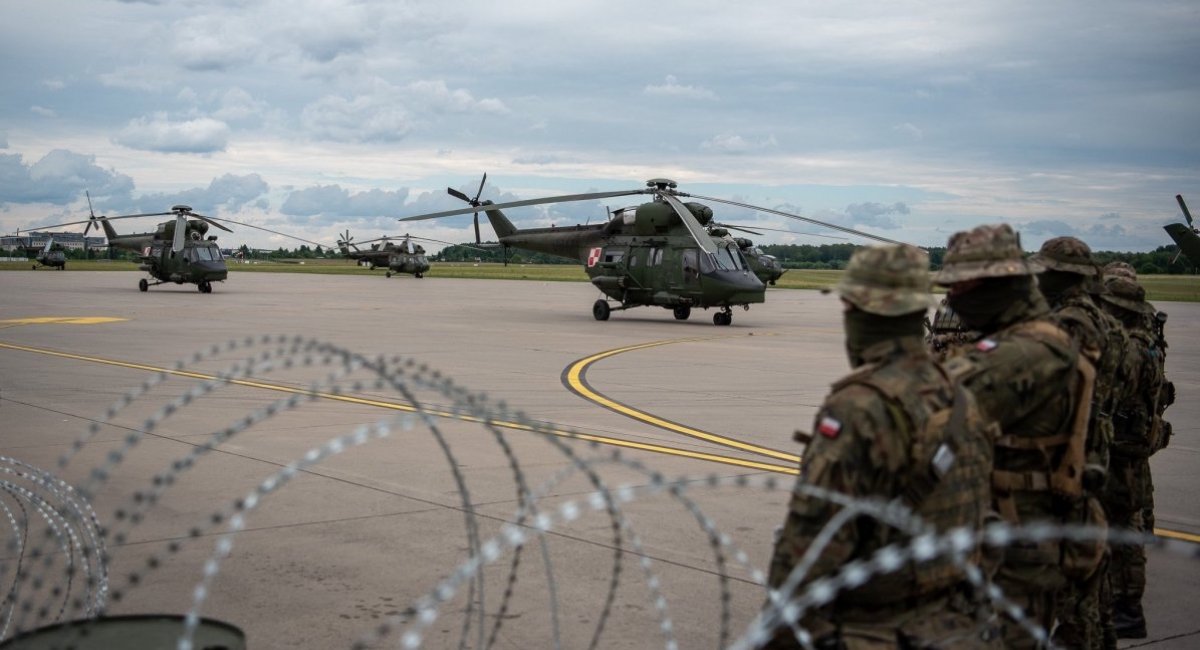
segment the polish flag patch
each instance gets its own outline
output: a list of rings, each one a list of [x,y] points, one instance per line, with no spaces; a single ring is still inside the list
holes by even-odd
[[[979,351],[985,352],[989,352],[998,347],[998,343],[991,339],[982,339],[975,344],[975,348]]]
[[[588,268],[596,266],[602,255],[602,247],[595,247],[590,250],[587,260],[587,264]]]
[[[842,427],[841,422],[829,416],[823,416],[820,420],[817,427],[817,432],[828,438],[836,438]]]

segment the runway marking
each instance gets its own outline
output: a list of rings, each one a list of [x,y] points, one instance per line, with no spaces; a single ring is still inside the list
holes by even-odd
[[[592,388],[586,378],[587,369],[594,363],[623,353],[672,344],[713,340],[726,337],[698,337],[658,341],[633,345],[598,353],[573,362],[562,372],[562,382],[570,391],[584,399],[641,422],[690,437],[792,463],[798,464],[800,457],[795,454],[753,444],[674,422],[634,408],[610,398]]]
[[[107,323],[125,321],[129,319],[115,317],[36,317],[0,320],[0,324],[22,325],[35,324],[61,324],[84,325],[102,324]]]
[[[1156,536],[1200,544],[1200,535],[1165,529],[1156,528],[1152,531]]]
[[[798,473],[798,468],[672,447],[568,430],[547,424],[539,430],[559,437],[576,439],[600,444],[713,462],[756,470],[793,475]],[[150,372],[154,372],[195,379],[211,381],[222,380],[215,375],[167,368],[46,349],[0,342],[0,349],[7,349]],[[233,379],[227,383],[240,386],[285,393],[319,397],[328,400],[413,413],[418,412],[418,408],[406,403],[355,397],[336,393],[316,392],[268,382]],[[434,416],[475,423],[486,423],[482,418],[425,408],[423,412]],[[530,432],[539,432],[535,426],[516,422],[500,420],[488,420],[486,424],[506,429]]]
[[[771,464],[647,443],[643,443],[605,436],[572,431],[547,425],[540,430],[559,437],[576,439],[594,443],[694,459],[756,470],[796,476],[798,467]],[[0,348],[152,372],[156,372],[202,380],[220,380],[214,375],[166,368],[0,342]],[[229,380],[230,384],[292,394],[315,395],[319,398],[406,412],[418,412],[416,408],[409,404],[322,392],[315,392],[267,382],[244,380]],[[1153,533],[1162,537],[1200,544],[1200,535],[1166,529],[1156,528]],[[467,422],[484,423],[481,418],[442,411],[425,409],[428,414]],[[502,428],[530,432],[538,431],[533,426],[510,421],[490,420],[488,424]],[[687,340],[683,339],[645,344],[631,348],[649,347]],[[713,337],[690,339],[691,340],[709,340]]]

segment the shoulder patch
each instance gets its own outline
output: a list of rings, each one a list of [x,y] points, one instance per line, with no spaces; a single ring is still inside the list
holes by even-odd
[[[842,423],[836,419],[828,416],[823,416],[820,420],[817,427],[817,432],[828,438],[836,438],[840,432],[842,427]]]
[[[982,352],[989,352],[998,347],[998,343],[994,339],[988,338],[983,338],[974,344],[975,349]]]

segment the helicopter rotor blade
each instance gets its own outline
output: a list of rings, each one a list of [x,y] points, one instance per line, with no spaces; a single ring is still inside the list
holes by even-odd
[[[1178,203],[1186,219],[1188,226],[1194,230],[1195,228],[1191,214],[1181,194],[1177,194],[1176,197]]]
[[[690,195],[695,198],[707,201],[712,201],[777,215],[830,228],[862,237],[887,243],[912,245],[907,243],[822,221],[789,213],[758,206],[718,198]]]
[[[187,218],[185,213],[180,212],[176,217],[173,235],[172,246],[172,252],[177,253],[184,249],[187,226]]]
[[[700,248],[705,252],[711,255],[716,253],[716,249],[708,232],[695,218],[690,211],[674,194],[663,191],[655,193],[672,207],[676,213],[681,219]]]
[[[465,202],[470,203],[472,202],[472,199],[462,192],[452,187],[447,187],[447,193]]]
[[[217,222],[217,218],[210,217],[193,212],[189,209],[179,211],[179,213],[187,217],[197,218],[210,224],[224,231],[232,233],[233,231],[229,228]]]
[[[713,226],[747,233],[755,235],[764,236],[764,234],[748,228],[723,223],[711,222]]]
[[[755,225],[758,230],[777,232],[791,234],[827,238],[841,241],[845,241],[849,238],[819,233],[804,232],[800,232],[788,229],[774,228]]]
[[[282,232],[247,223],[225,218],[209,217],[202,217],[207,221],[214,220],[229,223],[240,226],[247,227],[286,237],[305,243],[323,247],[324,248],[331,248],[328,243],[315,242]],[[233,231],[216,223],[213,224],[229,232]],[[195,217],[200,215],[191,215]]]
[[[90,197],[90,192],[85,189],[85,194],[89,207],[89,212],[90,216],[83,234],[84,235],[85,249],[86,247],[86,236],[94,224],[96,219],[93,206]]]
[[[406,234],[405,237],[414,240],[431,242],[441,244],[448,246],[456,246],[483,251],[486,249],[477,246],[473,246],[468,244],[456,243],[436,239],[422,236],[417,236]],[[480,244],[480,246],[487,247],[487,244]]]
[[[552,203],[570,202],[621,196],[652,193],[656,190],[648,189],[630,190],[566,195],[493,204],[487,204],[485,210],[496,210]],[[399,218],[400,221],[417,221],[472,213],[479,211],[476,206],[465,208]]]

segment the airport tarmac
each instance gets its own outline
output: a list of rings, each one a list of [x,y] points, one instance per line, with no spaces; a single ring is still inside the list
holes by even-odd
[[[769,290],[766,304],[734,313],[731,327],[714,327],[709,310],[680,323],[662,308],[615,312],[607,323],[591,318],[595,289],[583,283],[440,279],[435,270],[424,279],[236,272],[206,295],[189,285],[135,289],[140,274],[120,272],[0,272],[0,453],[81,483],[140,432],[94,497],[99,520],[126,535],[109,545],[113,613],[186,612],[230,519],[212,517],[330,440],[380,420],[398,418],[386,436],[306,466],[247,512],[198,613],[240,626],[252,648],[398,646],[406,639],[427,647],[478,646],[480,632],[500,648],[581,647],[599,634],[598,648],[714,647],[738,638],[763,602],[753,571],[766,571],[774,529],[783,519],[798,451],[791,432],[808,427],[830,384],[847,371],[837,298],[814,291]],[[1172,445],[1153,458],[1159,533],[1181,540],[1200,542],[1200,505],[1196,498],[1200,380],[1200,303],[1161,303],[1167,313],[1168,371],[1180,398],[1167,414],[1176,431]],[[204,393],[160,423],[158,409],[242,361],[286,346],[274,338],[318,341],[372,360],[402,356],[403,386],[376,386],[374,373],[355,368],[322,396],[247,427],[202,457],[131,527],[132,495],[217,433],[275,401],[306,393],[310,383],[345,370],[338,354],[310,354],[312,365],[258,367],[247,377]],[[1146,605],[1151,637],[1121,647],[1187,648],[1200,638],[1189,597],[1200,587],[1200,564],[1175,552],[1151,552]],[[501,540],[520,507],[518,482],[537,494],[545,536],[516,555],[503,545],[475,582],[437,591],[470,558],[471,534]],[[512,413],[491,427],[450,415],[463,394],[444,389],[446,377],[463,390],[488,396],[460,406],[507,404],[552,434],[530,433]],[[108,407],[180,360],[192,375],[173,374],[108,420]],[[616,521],[591,496],[599,485],[629,489]],[[434,594],[445,599],[436,616],[414,621],[407,608]],[[99,430],[62,471],[56,463],[94,422]],[[657,476],[694,478],[679,494],[653,490]]]

